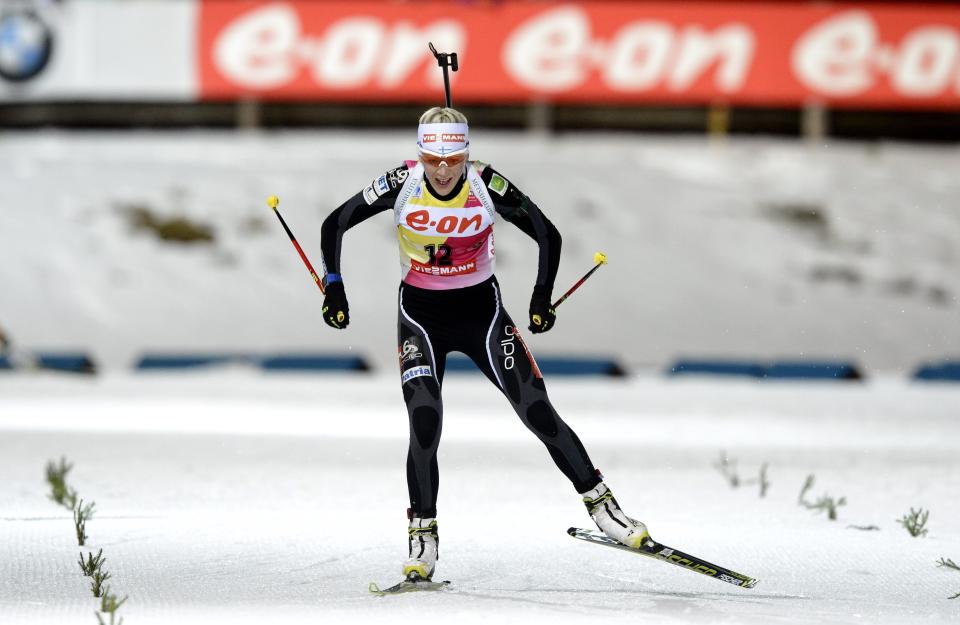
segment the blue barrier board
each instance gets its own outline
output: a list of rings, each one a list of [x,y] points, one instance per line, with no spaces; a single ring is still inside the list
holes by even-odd
[[[913,379],[924,381],[937,381],[960,382],[960,361],[949,361],[944,363],[929,364],[921,365],[913,375]]]
[[[270,371],[369,371],[371,367],[364,359],[356,356],[326,355],[281,355],[261,358],[259,364],[262,369]]]
[[[668,375],[681,375],[686,374],[732,376],[741,376],[755,378],[763,377],[765,366],[759,363],[746,361],[704,360],[678,360],[668,371]]]
[[[246,353],[172,354],[145,354],[135,365],[136,370],[168,370],[187,369],[207,366],[231,364],[246,364],[269,371],[366,371],[371,368],[363,358],[350,354],[275,354],[266,356]]]
[[[146,354],[135,364],[135,369],[140,370],[163,369],[181,369],[221,364],[247,362],[247,357],[241,354]]]
[[[668,369],[667,374],[672,376],[689,375],[728,376],[775,380],[859,380],[863,377],[856,365],[847,362],[823,361],[777,361],[769,363],[757,361],[690,359],[683,359],[678,361]]]
[[[788,361],[773,363],[764,370],[764,379],[795,379],[826,380],[830,379],[841,380],[859,380],[864,378],[856,366],[850,363],[836,362],[821,362]]]
[[[538,365],[544,376],[589,375],[619,377],[626,375],[625,369],[612,359],[601,357],[548,357],[535,358]],[[455,373],[480,372],[474,363],[467,357],[458,355],[452,355],[447,358],[445,371]]]

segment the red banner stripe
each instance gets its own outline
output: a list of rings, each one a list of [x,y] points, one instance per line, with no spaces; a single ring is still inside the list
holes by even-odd
[[[510,3],[467,5],[431,3],[202,0],[198,33],[198,69],[201,98],[214,100],[247,97],[272,100],[435,102],[442,101],[442,74],[426,45],[432,40],[440,51],[458,52],[461,70],[452,75],[454,102],[503,103],[543,100],[565,103],[717,103],[798,106],[812,100],[838,107],[920,109],[955,109],[960,107],[960,11],[946,6],[903,4],[791,4],[726,2],[682,3],[654,2]]]

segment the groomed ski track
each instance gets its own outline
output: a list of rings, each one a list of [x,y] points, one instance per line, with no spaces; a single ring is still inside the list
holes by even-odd
[[[187,623],[585,623],[953,623],[959,616],[960,573],[935,566],[938,557],[960,559],[960,390],[887,379],[847,385],[720,383],[641,377],[622,382],[548,381],[554,403],[580,436],[627,511],[648,523],[654,538],[762,580],[754,590],[743,590],[666,565],[574,542],[564,532],[569,525],[590,526],[581,505],[542,447],[487,382],[475,377],[448,377],[441,464],[439,577],[454,580],[450,591],[374,598],[366,584],[394,584],[405,549],[405,415],[396,377],[277,377],[235,370],[187,375],[108,375],[97,379],[15,374],[0,377],[0,622],[7,624],[94,624],[96,604],[76,563],[79,552],[69,514],[46,498],[44,463],[63,455],[76,464],[67,481],[96,506],[87,549],[103,549],[115,593],[131,596],[119,613],[128,625]],[[723,449],[736,460],[742,478],[755,477],[762,462],[769,462],[770,493],[762,500],[755,485],[732,490],[713,466]],[[835,523],[796,505],[801,484],[810,473],[817,475],[811,499],[825,493],[848,500]],[[895,521],[913,505],[931,509],[928,537],[912,538]],[[848,529],[850,525],[877,525],[877,532]]]

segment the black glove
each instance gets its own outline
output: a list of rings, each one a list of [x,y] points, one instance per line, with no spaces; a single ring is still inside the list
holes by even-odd
[[[556,313],[551,303],[551,289],[547,287],[536,286],[532,295],[529,312],[530,318],[530,324],[527,328],[534,334],[545,332],[549,330],[554,326],[556,319]]]
[[[349,308],[342,280],[326,284],[326,294],[322,309],[324,321],[330,326],[339,329],[345,329],[349,324]]]

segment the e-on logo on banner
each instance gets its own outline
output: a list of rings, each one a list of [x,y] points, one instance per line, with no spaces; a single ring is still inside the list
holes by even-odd
[[[40,74],[48,64],[52,54],[53,44],[53,35],[49,26],[32,10],[21,8],[0,12],[0,77],[11,82],[25,82]]]

